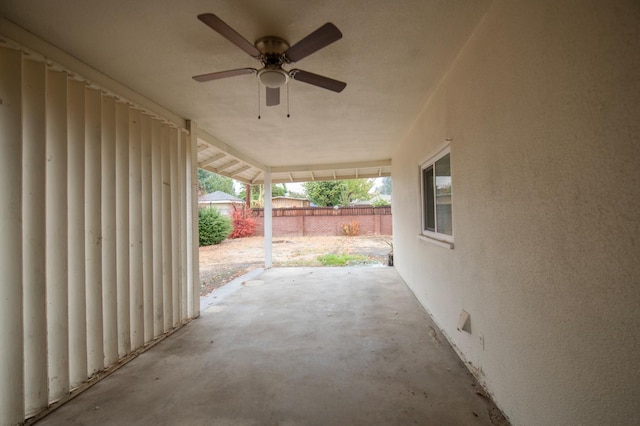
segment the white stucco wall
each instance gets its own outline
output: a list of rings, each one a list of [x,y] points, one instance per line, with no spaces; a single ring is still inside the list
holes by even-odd
[[[515,425],[567,425],[640,424],[640,142],[640,7],[638,1],[518,2],[496,0],[406,138],[393,154],[393,219],[396,268],[490,392]],[[420,220],[419,159],[425,159],[445,143],[445,138],[452,138],[453,212],[455,248],[451,250],[418,240]],[[471,314],[471,334],[456,331],[456,323],[462,308]]]

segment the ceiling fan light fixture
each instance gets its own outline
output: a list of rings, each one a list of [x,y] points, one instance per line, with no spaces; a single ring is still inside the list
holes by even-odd
[[[261,83],[265,86],[271,88],[278,88],[286,84],[289,77],[286,71],[280,68],[264,68],[258,72],[258,78]]]

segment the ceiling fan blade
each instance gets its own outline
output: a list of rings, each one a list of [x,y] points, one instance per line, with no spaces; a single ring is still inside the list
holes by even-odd
[[[336,92],[340,92],[345,88],[347,84],[343,82],[319,75],[305,71],[296,69],[292,69],[290,73],[291,78],[309,84]]]
[[[255,58],[260,58],[261,54],[256,47],[218,17],[213,14],[207,13],[198,15],[198,19],[204,23],[251,56]]]
[[[248,74],[253,74],[258,70],[251,68],[240,68],[242,69],[237,69],[218,72],[210,73],[195,76],[191,77],[198,82],[205,82],[213,80],[231,77]]]
[[[269,106],[275,106],[280,104],[280,88],[274,88],[266,87],[266,105]]]
[[[334,24],[331,23],[327,23],[316,30],[294,45],[287,49],[284,53],[289,62],[296,62],[327,46],[332,43],[342,38],[342,34]]]

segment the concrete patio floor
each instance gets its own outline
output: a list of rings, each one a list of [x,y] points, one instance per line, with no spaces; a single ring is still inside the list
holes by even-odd
[[[479,386],[393,268],[287,268],[271,269],[237,286],[237,290],[224,292],[194,321],[40,421],[38,425],[455,425],[508,425],[492,402],[477,394]]]

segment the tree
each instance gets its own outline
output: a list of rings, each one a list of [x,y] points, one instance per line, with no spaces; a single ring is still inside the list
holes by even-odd
[[[340,198],[343,188],[342,181],[314,181],[310,182],[305,182],[303,186],[310,201],[318,206],[337,206],[340,202]]]
[[[382,194],[391,195],[392,191],[392,182],[391,177],[383,177],[380,185],[378,188],[379,193]]]
[[[211,193],[217,191],[221,191],[231,195],[235,195],[233,179],[210,172],[199,168],[198,171],[198,180],[199,190],[204,194]]]
[[[370,196],[369,192],[373,186],[373,180],[369,179],[349,179],[351,180],[319,181],[307,182],[303,184],[308,197],[311,202],[319,206],[344,206],[348,205],[355,200],[367,200]]]
[[[349,205],[350,202],[358,200],[363,201],[369,200],[371,196],[370,192],[373,187],[374,183],[373,179],[352,179],[348,180],[344,180],[345,186],[345,190],[343,194],[343,205]]]

